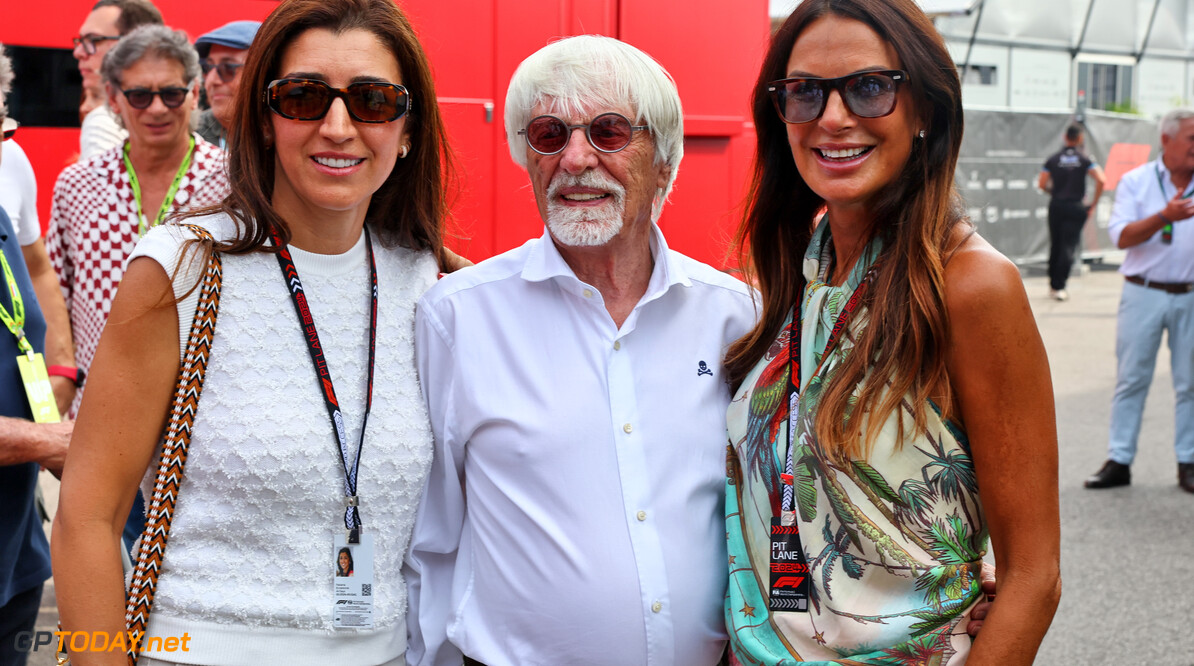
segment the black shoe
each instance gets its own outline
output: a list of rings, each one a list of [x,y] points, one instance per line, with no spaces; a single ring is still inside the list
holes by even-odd
[[[1130,467],[1108,459],[1099,471],[1087,479],[1084,484],[1086,488],[1098,489],[1130,485],[1131,480]],[[1191,469],[1189,474],[1190,482],[1194,485],[1194,464],[1189,464]]]
[[[1194,463],[1178,463],[1178,484],[1181,489],[1187,492],[1194,493]]]

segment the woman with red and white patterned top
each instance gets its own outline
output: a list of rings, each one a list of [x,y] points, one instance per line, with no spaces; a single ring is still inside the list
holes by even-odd
[[[51,260],[58,273],[70,315],[78,366],[88,370],[129,255],[142,234],[172,213],[217,203],[229,192],[224,152],[191,132],[191,114],[197,105],[200,70],[197,54],[184,33],[162,26],[144,26],[123,37],[105,58],[102,68],[110,105],[130,135],[125,144],[65,168],[56,182],[46,242]],[[83,393],[79,391],[71,408],[74,415]]]

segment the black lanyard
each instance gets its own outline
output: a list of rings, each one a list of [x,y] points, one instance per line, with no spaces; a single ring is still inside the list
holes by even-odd
[[[278,251],[276,255],[298,316],[333,428],[344,472],[344,487],[346,507],[344,521],[349,532],[348,543],[359,543],[359,535],[362,524],[358,507],[357,482],[361,454],[372,400],[377,322],[378,286],[377,274],[370,235],[366,227],[364,232],[370,269],[371,297],[370,326],[366,407],[355,459],[350,468],[347,437],[343,418],[313,318],[309,308],[299,276],[288,249],[276,233],[271,231],[271,238]]]
[[[781,477],[783,490],[782,511],[793,511],[794,461],[793,452],[796,434],[791,422],[791,411],[799,394],[801,378],[800,369],[800,358],[802,331],[801,303],[797,303],[793,313],[793,320],[789,330],[789,390],[788,394],[789,418],[789,440],[784,473]],[[880,261],[876,260],[855,289],[836,320],[827,342],[820,362],[813,376],[819,372],[846,329],[851,319],[861,304],[864,295],[877,272]],[[807,284],[800,291],[802,298]]]

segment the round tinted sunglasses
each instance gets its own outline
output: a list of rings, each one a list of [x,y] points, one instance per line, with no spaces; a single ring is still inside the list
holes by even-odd
[[[227,83],[231,83],[238,75],[240,69],[244,66],[242,63],[230,62],[224,62],[216,63],[209,59],[202,59],[200,63],[204,78],[214,69],[222,82]]]
[[[183,104],[190,89],[183,87],[169,87],[157,91],[140,88],[121,91],[130,106],[136,109],[147,109],[152,105],[154,96],[159,96],[166,107],[172,109],[177,108]]]
[[[771,94],[776,110],[785,122],[795,124],[806,123],[820,118],[824,111],[830,90],[838,90],[846,107],[853,115],[864,118],[882,117],[892,113],[896,105],[898,85],[907,82],[907,74],[900,70],[883,70],[857,73],[837,78],[794,77],[767,83],[767,91]]]
[[[545,155],[552,155],[563,151],[570,139],[574,130],[583,128],[590,144],[601,153],[617,153],[629,145],[634,131],[648,130],[648,125],[635,126],[625,117],[617,113],[610,112],[599,115],[586,124],[569,125],[559,118],[549,115],[542,115],[532,119],[525,129],[518,130],[517,134],[525,136],[529,146],[536,152]]]
[[[320,120],[326,115],[335,99],[339,98],[343,100],[350,117],[359,122],[370,123],[384,123],[397,120],[409,111],[411,102],[410,95],[404,86],[390,83],[369,81],[353,83],[345,88],[334,88],[322,81],[310,79],[281,79],[271,82],[263,94],[267,106],[275,113],[287,119],[309,121]]]

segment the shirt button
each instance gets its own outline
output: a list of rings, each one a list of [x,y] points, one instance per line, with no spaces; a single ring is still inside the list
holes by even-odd
[[[620,341],[615,341],[613,346],[614,350],[620,350]]]
[[[660,613],[662,609],[662,603],[657,601],[652,604],[651,608],[652,612],[656,613]]]
[[[646,512],[641,510],[637,512],[636,517],[639,521],[645,521],[647,516]]]
[[[626,423],[623,427],[624,432],[628,434],[632,432],[633,428],[631,424],[630,423]]]
[[[593,291],[589,289],[585,289],[583,292],[583,296],[586,298],[591,298],[593,295]]]

